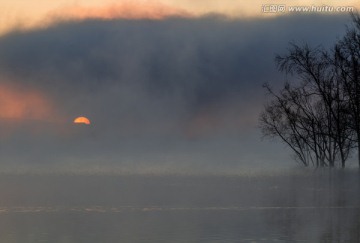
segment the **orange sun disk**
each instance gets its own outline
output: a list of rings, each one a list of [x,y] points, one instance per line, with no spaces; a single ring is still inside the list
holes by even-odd
[[[83,124],[90,125],[90,120],[88,118],[84,117],[77,117],[74,121],[74,123],[79,124]]]

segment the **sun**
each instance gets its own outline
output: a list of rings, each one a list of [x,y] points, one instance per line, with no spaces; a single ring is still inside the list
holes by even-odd
[[[85,117],[82,116],[80,117],[75,118],[73,122],[77,124],[82,124],[89,125],[91,124],[89,119]]]

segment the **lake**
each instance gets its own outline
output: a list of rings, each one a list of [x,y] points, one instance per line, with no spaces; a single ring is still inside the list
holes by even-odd
[[[0,242],[8,243],[17,242],[26,243],[39,242],[65,243],[76,242],[154,242],[158,243],[179,242],[360,242],[360,175],[358,171],[304,171],[294,173],[263,175],[216,176],[154,175],[0,175]]]

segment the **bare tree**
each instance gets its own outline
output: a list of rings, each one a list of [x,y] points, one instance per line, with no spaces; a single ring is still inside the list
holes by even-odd
[[[338,160],[343,168],[353,145],[352,132],[347,125],[349,119],[347,103],[344,93],[334,70],[331,56],[324,50],[320,48],[312,49],[306,45],[302,47],[292,44],[288,54],[284,56],[276,56],[276,62],[280,71],[290,75],[293,79],[291,83],[286,83],[283,89],[277,95],[267,84],[265,87],[273,99],[271,103],[267,104],[264,111],[260,116],[260,124],[262,131],[265,136],[279,137],[295,152],[296,158],[302,162],[305,166],[312,165],[319,167],[329,166],[333,168]]]
[[[295,159],[299,161],[306,166],[313,165],[318,167],[329,165],[329,163],[325,162],[325,150],[323,149],[324,145],[319,138],[320,133],[318,132],[319,122],[323,119],[313,116],[316,106],[311,104],[312,102],[309,96],[303,96],[302,93],[303,92],[302,88],[293,88],[287,83],[283,89],[276,95],[267,84],[263,86],[265,87],[273,98],[272,102],[265,106],[265,110],[260,117],[260,122],[263,134],[266,136],[279,137],[295,152]],[[320,111],[318,114],[321,115]]]
[[[354,25],[352,28],[348,28],[345,35],[335,46],[333,51],[334,55],[333,61],[333,65],[335,69],[336,77],[338,79],[344,94],[344,98],[348,107],[348,113],[350,117],[347,125],[355,132],[355,142],[358,152],[358,162],[360,167],[360,95],[360,16],[353,13],[352,17]]]

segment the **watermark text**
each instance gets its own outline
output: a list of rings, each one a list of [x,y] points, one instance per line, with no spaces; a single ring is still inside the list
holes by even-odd
[[[288,6],[284,4],[263,4],[261,10],[264,13],[273,13],[300,12],[314,12],[325,13],[330,12],[328,13],[335,12],[352,12],[356,9],[352,6],[336,6],[324,5],[318,6],[314,5],[308,6]]]

